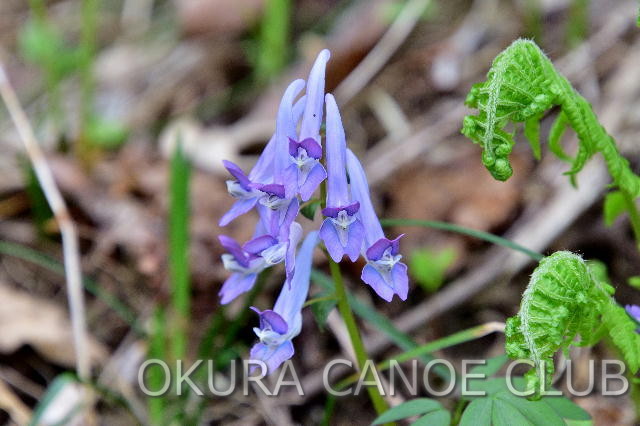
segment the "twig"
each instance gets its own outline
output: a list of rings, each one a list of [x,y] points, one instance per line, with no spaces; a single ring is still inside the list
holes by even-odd
[[[0,95],[5,103],[34,169],[37,178],[58,224],[62,238],[64,262],[68,297],[70,309],[76,357],[77,376],[83,381],[88,381],[90,374],[90,361],[88,352],[85,310],[80,267],[77,232],[66,205],[55,183],[51,170],[35,137],[33,130],[13,88],[10,83],[4,70],[4,65],[0,61]]]
[[[335,95],[340,104],[345,104],[353,98],[358,92],[362,90],[391,57],[406,39],[413,29],[424,12],[431,2],[430,0],[409,0],[395,20],[380,40],[368,54],[345,79],[341,83],[335,90]]]

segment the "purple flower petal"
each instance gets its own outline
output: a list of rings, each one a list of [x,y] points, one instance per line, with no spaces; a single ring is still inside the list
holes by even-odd
[[[302,237],[303,233],[301,225],[296,222],[290,224],[289,240],[286,253],[285,262],[286,282],[289,287],[291,286],[291,281],[295,272],[295,268],[296,252],[297,246]]]
[[[246,191],[251,190],[249,186],[251,182],[239,166],[230,161],[223,160],[223,165],[229,172],[240,184]]]
[[[394,292],[398,295],[401,300],[406,301],[408,294],[408,280],[407,267],[404,263],[398,262],[393,267],[391,273],[392,278],[394,287]]]
[[[231,222],[236,218],[246,213],[252,209],[255,205],[258,199],[256,196],[252,198],[244,199],[238,199],[233,205],[230,210],[223,215],[219,222],[219,226],[223,227],[227,225]]]
[[[219,292],[220,299],[220,303],[224,305],[229,303],[241,294],[250,290],[256,282],[257,274],[249,274],[245,275],[240,273],[234,273],[226,280]]]
[[[348,234],[348,240],[347,245],[345,248],[345,252],[348,256],[353,263],[359,258],[361,249],[363,244],[364,234],[365,233],[364,228],[362,224],[358,219],[349,225]]]
[[[250,187],[266,193],[272,195],[276,196],[280,198],[285,198],[285,189],[284,185],[278,184],[269,184],[251,183]]]
[[[297,124],[294,120],[293,113],[293,102],[295,98],[305,85],[305,80],[299,79],[291,83],[287,88],[283,96],[278,110],[276,122],[276,134],[275,132],[276,143],[274,159],[274,182],[278,184],[284,184],[282,173],[283,173],[289,163],[289,159],[288,142],[289,138],[296,139],[296,128]]]
[[[323,215],[329,217],[336,218],[339,212],[343,210],[350,216],[354,216],[358,212],[359,208],[359,204],[357,201],[346,206],[327,207],[322,210]]]
[[[308,156],[317,160],[319,160],[322,156],[322,148],[320,144],[315,140],[311,138],[307,138],[298,143],[306,151]]]
[[[239,244],[232,238],[225,235],[219,235],[218,238],[221,244],[226,250],[230,254],[234,257],[237,262],[245,268],[249,266],[249,259],[247,255]]]
[[[301,123],[300,134],[301,139],[310,137],[319,140],[319,132],[322,120],[323,108],[326,65],[330,57],[330,52],[324,48],[318,55],[316,60],[313,65],[308,78],[307,95],[307,100]]]
[[[626,305],[625,308],[628,314],[634,318],[637,322],[640,322],[640,306],[636,305]]]
[[[287,340],[277,347],[268,346],[262,343],[258,343],[253,346],[250,352],[250,358],[253,360],[259,360],[264,362],[267,368],[267,375],[271,374],[277,370],[280,366],[280,365],[293,356],[295,352],[292,342]]]
[[[305,202],[309,200],[319,185],[326,179],[327,175],[325,170],[321,163],[317,163],[309,173],[305,182],[300,186],[299,191],[301,198]]]
[[[392,246],[392,242],[386,238],[382,238],[377,241],[371,246],[367,249],[366,254],[368,260],[375,261],[379,260],[387,249]]]
[[[350,205],[346,173],[346,142],[344,130],[337,105],[334,97],[330,94],[326,94],[326,107],[327,111],[326,124],[326,148],[328,180],[326,205],[329,207],[335,207]]]
[[[339,263],[344,255],[344,248],[341,243],[336,229],[331,219],[327,218],[323,222],[320,229],[319,234],[325,245],[330,256],[334,262]]]
[[[278,243],[277,239],[270,235],[263,235],[247,242],[242,246],[243,250],[251,254],[257,255],[266,249]]]
[[[366,245],[369,247],[382,238],[384,238],[384,234],[378,218],[373,207],[370,196],[369,188],[366,176],[361,164],[351,150],[347,149],[347,167],[350,179],[351,194],[352,199],[360,203],[360,208],[358,213],[365,229],[366,237]]]
[[[388,302],[392,300],[394,293],[393,289],[389,286],[380,272],[376,268],[369,264],[366,264],[362,271],[361,279],[373,289],[380,297]]]
[[[408,293],[408,281],[407,268],[405,264],[398,262],[393,266],[392,270],[388,273],[383,274],[371,264],[366,264],[362,271],[361,279],[373,289],[380,297],[389,302],[392,300],[394,294],[397,294],[401,300],[406,300]]]
[[[260,329],[270,329],[274,331],[279,334],[283,335],[287,333],[288,329],[288,325],[286,321],[277,313],[272,310],[267,310],[261,311],[255,307],[251,307],[252,310],[256,312],[259,316],[260,320]]]

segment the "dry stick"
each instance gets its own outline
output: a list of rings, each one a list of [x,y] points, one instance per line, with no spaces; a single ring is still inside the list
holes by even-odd
[[[361,91],[378,72],[404,42],[413,29],[424,12],[431,2],[431,0],[409,0],[395,20],[380,40],[368,54],[344,80],[340,84],[335,91],[335,95],[340,104],[344,104],[351,100],[357,93]]]
[[[85,311],[80,268],[77,232],[66,205],[56,185],[50,168],[36,139],[32,128],[13,88],[10,83],[4,70],[4,66],[0,61],[0,95],[4,101],[25,148],[43,192],[58,224],[62,238],[64,263],[68,298],[70,309],[76,359],[77,374],[80,380],[85,381],[89,379],[90,373],[90,363],[88,351]]]

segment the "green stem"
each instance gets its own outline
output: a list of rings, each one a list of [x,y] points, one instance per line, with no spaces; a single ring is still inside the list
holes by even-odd
[[[477,230],[446,222],[425,220],[409,219],[381,219],[382,226],[416,226],[427,227],[466,235],[493,243],[494,244],[515,250],[525,254],[534,260],[539,261],[543,259],[543,255],[518,244],[512,241],[487,232]]]
[[[640,250],[640,214],[633,198],[627,191],[621,190],[625,204],[629,217],[638,249]]]
[[[367,354],[348,300],[340,268],[338,264],[329,258],[330,267],[333,280],[335,284],[335,291],[338,304],[338,309],[346,325],[355,354],[359,370],[362,370],[368,358]],[[377,387],[367,387],[368,394],[378,415],[384,413],[388,408],[386,403],[378,391]],[[367,377],[367,380],[372,380],[374,377]],[[373,376],[370,372],[368,376]]]
[[[382,372],[388,370],[391,366],[392,361],[400,363],[453,346],[480,338],[497,331],[502,331],[504,324],[491,322],[485,324],[479,325],[430,342],[413,349],[403,352],[376,365],[376,372]],[[358,381],[359,377],[356,373],[340,381],[336,387],[339,391],[349,385]]]
[[[176,360],[183,359],[186,353],[188,327],[190,316],[190,301],[191,293],[189,251],[189,184],[191,172],[191,166],[179,144],[173,155],[171,163],[170,186],[169,191],[170,195],[169,216],[169,238],[168,242],[169,254],[169,274],[171,289],[172,314],[175,321],[171,341],[172,355]]]

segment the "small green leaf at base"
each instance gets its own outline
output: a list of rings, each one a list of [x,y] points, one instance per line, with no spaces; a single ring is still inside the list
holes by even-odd
[[[626,209],[625,201],[623,194],[619,191],[614,191],[609,193],[605,196],[604,203],[604,221],[606,226],[611,226],[615,221],[617,217],[623,213]]]
[[[373,423],[373,425],[377,425],[395,421],[418,415],[441,411],[445,411],[441,404],[433,399],[425,398],[420,398],[411,400],[390,409],[378,417]]]

